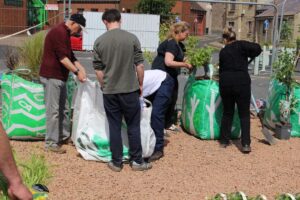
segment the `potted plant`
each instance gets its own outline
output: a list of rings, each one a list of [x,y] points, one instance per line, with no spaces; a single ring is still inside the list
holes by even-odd
[[[199,38],[195,36],[190,36],[192,37],[189,37],[186,44],[187,48],[187,59],[189,63],[193,66],[194,73],[196,73],[196,70],[199,68],[204,67],[204,73],[205,71],[204,78],[208,78],[208,73],[213,71],[212,66],[208,66],[211,61],[212,54],[214,50],[214,49],[210,47],[206,47],[200,48],[198,46],[199,42]]]
[[[289,139],[291,134],[291,130],[290,115],[291,111],[296,107],[297,101],[294,97],[293,99],[292,89],[295,83],[294,73],[295,67],[294,62],[295,58],[293,54],[288,52],[286,49],[278,56],[278,59],[274,65],[273,70],[274,68],[274,72],[273,77],[274,78],[278,81],[285,86],[285,93],[283,94],[284,98],[280,101],[279,105],[280,115],[280,125],[276,125],[275,134],[275,136],[279,138],[280,139]]]

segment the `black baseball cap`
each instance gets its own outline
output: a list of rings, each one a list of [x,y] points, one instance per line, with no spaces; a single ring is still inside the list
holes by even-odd
[[[75,22],[81,26],[82,30],[84,30],[85,32],[86,20],[82,14],[72,14],[70,18],[71,21]]]

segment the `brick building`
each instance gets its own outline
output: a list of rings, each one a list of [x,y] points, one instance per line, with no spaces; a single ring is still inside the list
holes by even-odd
[[[256,6],[252,5],[231,4],[226,4],[226,11],[225,15],[226,21],[226,26],[232,27],[235,32],[236,32],[238,41],[239,40],[244,40],[253,41],[255,37],[254,31],[255,25],[255,18]],[[242,0],[245,2],[249,2],[249,0]],[[230,0],[233,1],[235,0]]]
[[[0,34],[6,34],[19,31],[22,30],[27,27],[27,0],[0,0]]]

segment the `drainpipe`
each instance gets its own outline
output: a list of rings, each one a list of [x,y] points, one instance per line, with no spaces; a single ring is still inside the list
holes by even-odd
[[[65,22],[66,20],[66,12],[65,14],[66,8],[66,0],[63,0],[63,14],[64,18],[63,16],[64,20]]]
[[[71,4],[71,0],[69,0],[68,3],[68,11],[69,11],[68,16],[70,19],[71,11],[72,13]]]

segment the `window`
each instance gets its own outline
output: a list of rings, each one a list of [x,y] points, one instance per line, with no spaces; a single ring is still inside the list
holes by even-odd
[[[23,0],[4,0],[4,5],[11,6],[23,7]]]
[[[131,9],[126,9],[127,14],[128,13],[131,13]]]
[[[229,27],[234,28],[234,22],[229,22]]]
[[[98,9],[96,8],[91,8],[91,12],[98,12]]]
[[[236,4],[230,4],[229,10],[232,11],[234,11],[236,8]],[[236,2],[236,0],[231,0],[232,2]]]
[[[84,8],[77,8],[77,13],[79,14],[83,14]]]
[[[248,33],[252,33],[252,28],[253,22],[252,21],[248,21]]]

